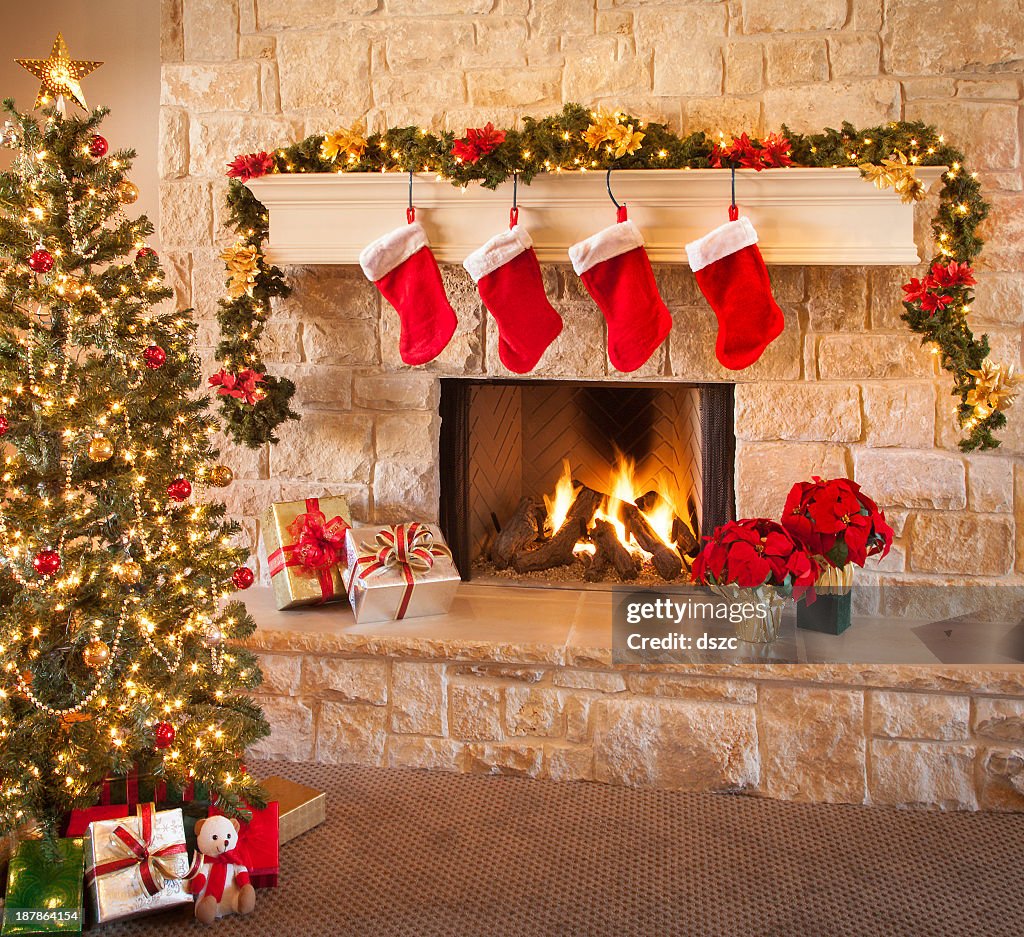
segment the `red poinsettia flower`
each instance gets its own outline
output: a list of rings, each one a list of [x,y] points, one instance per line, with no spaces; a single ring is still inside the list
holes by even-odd
[[[789,154],[791,149],[791,141],[783,135],[771,132],[761,142],[761,156],[763,165],[768,168],[786,167],[793,164]]]
[[[266,393],[256,385],[264,381],[265,375],[247,368],[235,375],[223,369],[209,378],[209,385],[218,387],[217,394],[243,400],[251,406],[266,398]]]
[[[785,504],[782,525],[807,551],[840,568],[850,562],[863,566],[868,556],[888,553],[893,539],[893,531],[875,502],[861,491],[859,485],[848,479],[823,480],[815,475],[813,482],[802,482],[793,486]]]
[[[488,122],[483,128],[467,128],[465,137],[454,142],[451,152],[457,159],[474,164],[482,157],[487,155],[506,139],[505,131],[496,130],[492,122]]]
[[[232,178],[237,178],[244,182],[254,178],[258,178],[272,172],[274,168],[274,158],[264,151],[255,153],[240,155],[228,164],[227,175]]]
[[[819,574],[817,565],[808,553],[782,525],[764,518],[757,518],[730,522],[716,529],[693,562],[693,577],[700,584],[732,584],[742,588],[756,588],[765,584],[793,590],[793,594],[798,598],[811,589]]]
[[[933,314],[937,311],[944,309],[948,304],[952,302],[953,296],[928,292],[921,299],[921,305],[923,310]]]
[[[905,296],[904,298],[906,302],[917,302],[921,301],[928,291],[936,285],[929,275],[923,279],[913,278],[906,284],[902,286]]]
[[[976,281],[973,275],[973,270],[968,263],[960,263],[955,260],[947,264],[935,263],[932,268],[930,277],[939,288],[945,288],[976,285]]]

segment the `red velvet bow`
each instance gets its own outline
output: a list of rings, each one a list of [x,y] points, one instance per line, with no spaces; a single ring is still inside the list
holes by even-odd
[[[288,568],[300,567],[306,574],[318,578],[322,594],[321,601],[326,601],[334,596],[332,569],[342,556],[344,545],[344,532],[349,526],[339,515],[328,520],[320,509],[318,498],[308,498],[306,502],[307,513],[298,515],[286,530],[293,539],[291,543],[283,545],[268,557],[269,572],[272,578]]]

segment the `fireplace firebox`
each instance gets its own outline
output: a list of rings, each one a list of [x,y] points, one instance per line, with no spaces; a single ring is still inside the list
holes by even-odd
[[[440,523],[463,579],[483,579],[496,576],[515,581],[549,582],[683,581],[703,533],[734,517],[734,478],[733,384],[570,382],[449,378],[441,380],[441,484]]]

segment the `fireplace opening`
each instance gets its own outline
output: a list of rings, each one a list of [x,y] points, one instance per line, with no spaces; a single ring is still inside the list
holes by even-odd
[[[463,579],[553,585],[630,582],[685,582],[703,533],[734,517],[733,470],[735,463],[732,384],[632,383],[450,379],[441,380],[441,525]]]

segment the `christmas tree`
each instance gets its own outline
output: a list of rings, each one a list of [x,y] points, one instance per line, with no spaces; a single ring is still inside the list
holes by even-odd
[[[230,643],[251,633],[255,624],[231,593],[252,583],[247,551],[234,545],[239,528],[203,490],[231,483],[230,468],[217,464],[211,438],[217,426],[202,395],[192,312],[175,310],[158,257],[146,243],[154,228],[144,216],[132,220],[123,213],[139,193],[128,177],[133,151],[110,151],[99,131],[105,108],[81,117],[65,116],[65,100],[41,94],[41,118],[19,113],[10,100],[1,143],[15,151],[10,171],[0,173],[0,639],[0,834],[34,821],[52,835],[68,810],[94,803],[103,777],[135,769],[181,787],[193,780],[209,785],[228,807],[260,796],[243,763],[244,749],[269,731],[259,707],[243,692],[262,680],[255,655]]]

